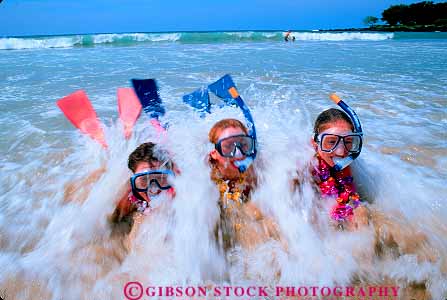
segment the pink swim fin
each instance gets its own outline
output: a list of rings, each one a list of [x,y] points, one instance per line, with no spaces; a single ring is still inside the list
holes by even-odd
[[[107,144],[105,140],[102,124],[99,120],[93,107],[84,90],[79,90],[58,100],[57,104],[69,121],[82,132],[98,142],[105,148],[107,148]]]
[[[132,129],[134,125],[138,119],[142,109],[142,106],[135,93],[134,92],[133,88],[120,88],[117,90],[118,106],[119,116],[124,126],[124,133],[126,139],[130,138],[132,133]]]

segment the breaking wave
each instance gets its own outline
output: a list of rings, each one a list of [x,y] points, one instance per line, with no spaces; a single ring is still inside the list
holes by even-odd
[[[120,33],[73,35],[51,36],[15,37],[10,37],[0,38],[0,50],[52,48],[87,47],[98,45],[132,45],[140,43],[170,42],[191,43],[220,43],[245,42],[283,41],[284,31],[236,31],[234,32],[183,32],[161,33]],[[395,38],[393,33],[376,33],[354,32],[295,32],[293,34],[298,41],[339,41],[362,40],[377,41],[391,39]]]

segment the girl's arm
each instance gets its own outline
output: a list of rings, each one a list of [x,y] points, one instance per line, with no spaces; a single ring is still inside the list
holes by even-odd
[[[136,208],[134,204],[133,205],[129,199],[129,196],[131,192],[130,188],[129,187],[120,199],[113,213],[110,218],[111,223],[117,223],[121,222],[123,218],[133,212]]]
[[[92,172],[85,178],[79,181],[67,183],[64,187],[64,203],[74,201],[79,203],[83,203],[87,199],[90,192],[93,186],[106,171],[106,167],[101,167],[96,170]]]

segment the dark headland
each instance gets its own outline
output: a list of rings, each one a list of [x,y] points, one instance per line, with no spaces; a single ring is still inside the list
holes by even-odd
[[[402,4],[398,5],[393,5],[383,11],[380,18],[373,16],[368,16],[364,18],[363,23],[368,27],[356,28],[332,29],[320,29],[320,31],[373,31],[394,32],[398,31],[407,32],[434,32],[438,31],[443,32],[447,32],[447,2],[435,3],[432,1],[423,1],[414,4],[406,5]]]

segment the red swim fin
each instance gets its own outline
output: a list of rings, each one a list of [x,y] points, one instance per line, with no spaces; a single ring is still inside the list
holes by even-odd
[[[108,148],[105,141],[104,134],[101,122],[98,119],[94,109],[84,90],[79,90],[58,100],[57,104],[69,121],[83,133],[89,135],[93,139],[100,143],[104,148]]]
[[[124,126],[124,130],[125,138],[128,139],[132,133],[132,129],[134,125],[138,119],[142,109],[142,106],[135,93],[133,88],[120,88],[117,90],[118,106],[119,116]]]

